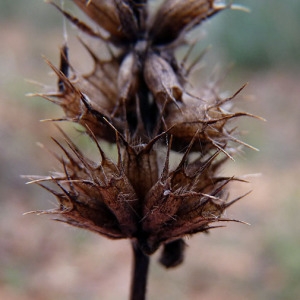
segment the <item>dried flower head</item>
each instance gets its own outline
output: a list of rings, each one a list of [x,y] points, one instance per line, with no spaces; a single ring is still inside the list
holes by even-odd
[[[220,11],[230,8],[230,5],[216,5],[214,0],[165,0],[154,15],[149,15],[147,0],[72,0],[96,25],[97,30],[56,6],[68,19],[87,35],[103,41],[110,51],[111,57],[104,59],[88,45],[84,44],[94,61],[94,70],[86,75],[79,74],[72,68],[68,58],[66,44],[61,51],[61,65],[59,69],[47,61],[58,77],[58,92],[40,95],[59,105],[66,115],[59,120],[66,120],[81,124],[99,149],[99,162],[90,161],[63,132],[65,144],[55,141],[64,154],[64,159],[57,155],[62,171],[51,176],[36,178],[32,181],[46,188],[56,196],[59,205],[56,209],[44,212],[57,215],[58,220],[99,233],[113,239],[128,238],[134,241],[145,255],[153,254],[160,246],[165,245],[160,262],[168,268],[181,263],[184,246],[183,237],[220,226],[213,224],[223,221],[237,221],[223,217],[224,210],[242,197],[228,201],[227,184],[239,178],[219,176],[219,167],[235,153],[239,145],[244,143],[238,140],[236,129],[230,126],[230,121],[241,116],[252,116],[246,113],[228,111],[231,101],[239,94],[243,87],[231,97],[222,99],[214,92],[206,100],[193,96],[187,89],[190,71],[183,62],[178,62],[174,53],[177,48],[188,43],[186,33]],[[101,146],[102,139],[115,144],[118,151],[118,159],[115,163],[107,157]],[[180,162],[172,168],[170,162],[172,153],[182,154]],[[46,182],[55,183],[56,189],[50,189]]]

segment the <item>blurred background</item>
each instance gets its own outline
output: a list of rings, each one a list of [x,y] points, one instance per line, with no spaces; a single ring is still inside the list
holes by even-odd
[[[243,83],[248,82],[237,105],[240,109],[264,117],[267,122],[251,119],[239,120],[238,124],[247,134],[242,137],[244,141],[260,149],[260,153],[246,149],[244,153],[224,168],[224,173],[231,175],[257,174],[249,177],[250,184],[232,185],[231,191],[232,197],[253,189],[251,194],[228,210],[227,216],[247,221],[252,225],[228,224],[226,228],[214,230],[208,235],[199,235],[185,239],[188,245],[184,264],[173,270],[165,270],[156,262],[157,254],[152,259],[148,289],[148,299],[192,300],[197,299],[215,300],[222,299],[300,299],[300,239],[299,235],[300,189],[299,131],[300,127],[300,0],[238,0],[244,5],[251,9],[251,13],[227,10],[207,22],[197,31],[202,37],[195,51],[201,51],[211,44],[211,49],[204,60],[205,64],[195,75],[208,78],[216,69],[229,70],[219,89],[227,94],[234,93]],[[26,180],[19,176],[23,174],[47,175],[49,170],[55,170],[55,162],[49,154],[38,147],[37,141],[54,150],[50,137],[59,135],[53,125],[38,120],[62,116],[62,112],[54,105],[39,98],[24,97],[28,93],[55,89],[56,80],[43,60],[42,54],[58,66],[59,48],[63,42],[62,18],[55,8],[41,0],[12,1],[0,0],[0,299],[21,300],[60,299],[69,300],[128,299],[131,258],[131,253],[128,241],[111,241],[91,233],[54,222],[48,216],[22,215],[28,211],[55,207],[55,199],[46,192],[34,185],[25,185]],[[91,63],[76,39],[76,30],[68,25],[71,62],[81,71],[89,71]],[[88,145],[75,130],[74,140],[89,152]],[[75,14],[80,15],[69,0],[65,0],[66,8]],[[27,80],[42,82],[45,86],[34,85]]]

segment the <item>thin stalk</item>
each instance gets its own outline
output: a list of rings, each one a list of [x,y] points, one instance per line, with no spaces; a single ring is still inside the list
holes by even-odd
[[[140,248],[137,242],[136,241],[132,241],[133,257],[133,264],[131,281],[130,300],[145,300],[146,298],[146,291],[147,281],[149,262],[150,261],[149,256],[143,253]]]

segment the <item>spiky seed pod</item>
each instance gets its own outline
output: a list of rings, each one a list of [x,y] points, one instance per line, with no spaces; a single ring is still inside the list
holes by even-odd
[[[181,101],[183,90],[178,80],[178,78],[175,72],[169,63],[162,57],[154,53],[149,53],[145,59],[144,72],[145,81],[148,87],[152,94],[155,98],[157,104],[161,111],[163,110],[165,106],[168,106],[169,102],[174,102]]]
[[[183,260],[184,236],[207,231],[220,221],[237,221],[222,217],[225,209],[242,197],[228,202],[227,184],[237,178],[220,176],[218,172],[223,163],[236,152],[231,143],[244,144],[237,139],[229,125],[229,121],[241,116],[253,116],[243,112],[228,112],[224,108],[242,89],[229,98],[221,99],[215,95],[210,99],[203,101],[191,96],[186,89],[186,69],[175,59],[174,50],[185,42],[182,35],[206,19],[227,7],[216,7],[213,0],[166,0],[154,15],[148,20],[148,1],[118,0],[74,0],[73,2],[102,29],[108,33],[108,38],[95,31],[88,25],[60,9],[65,16],[86,34],[103,40],[109,48],[111,44],[119,50],[107,60],[101,59],[101,53],[96,53],[84,44],[94,61],[94,70],[88,75],[80,75],[72,68],[67,56],[66,45],[61,52],[61,70],[46,61],[58,76],[58,92],[41,95],[60,106],[66,115],[59,120],[67,120],[81,124],[99,148],[100,163],[93,162],[86,158],[64,133],[67,148],[57,141],[66,158],[60,160],[62,172],[49,177],[33,178],[34,182],[46,188],[55,195],[59,203],[58,208],[44,213],[56,214],[61,221],[99,233],[110,238],[131,238],[145,254],[150,255],[162,245],[166,245],[160,262],[167,267],[175,266]],[[100,145],[102,139],[118,146],[118,162],[112,162],[106,157]],[[184,154],[177,166],[170,168],[170,157],[173,151]],[[57,190],[50,189],[45,182],[56,184]]]
[[[167,109],[164,120],[164,130],[172,129],[170,131],[174,138],[174,149],[181,149],[188,145],[195,135],[201,141],[200,145],[195,143],[193,150],[201,150],[205,152],[217,148],[223,149],[226,153],[226,147],[228,143],[233,141],[239,143],[245,144],[238,140],[230,134],[230,130],[228,126],[229,122],[236,118],[245,116],[256,117],[248,113],[242,112],[229,112],[223,109],[223,104],[227,102],[227,100],[232,99],[244,88],[244,86],[236,92],[234,96],[217,102],[214,98],[212,103],[206,102],[202,102],[197,99],[188,99],[183,101],[180,105],[177,103],[170,103]]]
[[[129,52],[123,60],[119,70],[117,81],[118,89],[118,96],[120,99],[120,103],[119,104],[121,105],[123,101],[129,101],[133,99],[136,92],[138,84],[138,71],[137,60],[135,56],[136,54],[132,52]]]
[[[184,258],[184,252],[186,244],[185,243],[182,239],[179,239],[172,242],[165,244],[163,251],[159,260],[160,263],[167,268],[175,267],[182,263],[182,262]]]
[[[157,250],[160,245],[176,240],[186,235],[208,230],[211,223],[229,220],[222,217],[222,213],[232,202],[226,203],[227,197],[223,197],[224,188],[233,178],[213,176],[221,161],[216,161],[218,152],[207,160],[200,158],[192,163],[187,161],[191,145],[175,170],[169,172],[169,148],[164,168],[159,179],[157,177],[159,160],[151,142],[136,151],[131,148],[125,148],[124,157],[120,154],[118,165],[108,160],[97,143],[102,159],[99,165],[86,158],[70,140],[65,139],[70,150],[57,143],[68,159],[61,161],[64,172],[48,178],[43,178],[33,181],[40,184],[46,181],[54,182],[61,190],[60,194],[53,191],[59,202],[59,208],[45,213],[58,214],[60,220],[79,227],[83,227],[111,238],[134,238],[138,240],[141,248],[146,254],[151,254]]]

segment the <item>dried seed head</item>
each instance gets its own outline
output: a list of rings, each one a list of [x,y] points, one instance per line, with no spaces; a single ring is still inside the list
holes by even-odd
[[[165,131],[171,128],[170,132],[174,137],[174,141],[173,143],[174,149],[181,148],[188,145],[194,137],[202,142],[194,145],[193,150],[208,151],[215,148],[218,144],[221,148],[225,148],[229,142],[233,140],[228,132],[230,131],[228,124],[232,119],[243,116],[247,116],[249,114],[241,112],[235,113],[230,113],[222,109],[223,102],[217,102],[212,105],[202,102],[197,99],[191,100],[190,98],[188,101],[184,101],[180,106],[180,110],[175,104],[169,106],[165,119]]]
[[[224,197],[224,187],[235,178],[217,177],[215,171],[220,165],[220,161],[216,161],[217,154],[205,161],[202,156],[192,163],[187,162],[190,147],[177,167],[172,171],[168,171],[169,159],[169,153],[166,159],[165,166],[160,178],[157,178],[159,165],[161,161],[157,156],[159,149],[154,149],[152,143],[140,147],[139,151],[135,151],[130,147],[124,148],[124,154],[120,159],[120,167],[107,159],[102,150],[100,154],[103,159],[99,165],[87,159],[71,141],[67,139],[69,150],[58,143],[59,147],[63,150],[67,158],[60,161],[64,171],[48,178],[41,178],[34,181],[38,183],[45,182],[51,182],[57,185],[61,192],[52,192],[58,200],[59,207],[46,213],[58,215],[58,220],[99,233],[110,238],[134,238],[138,240],[141,247],[145,253],[151,254],[157,250],[160,245],[173,241],[190,234],[208,230],[211,223],[228,220],[221,217],[227,206],[227,197]]]
[[[62,171],[46,178],[42,177],[32,181],[46,188],[55,195],[59,203],[59,207],[46,213],[56,214],[61,221],[99,233],[110,238],[133,238],[145,253],[152,254],[162,245],[166,245],[160,262],[168,268],[182,262],[184,245],[182,237],[199,232],[205,232],[214,227],[210,224],[222,221],[236,221],[223,217],[224,210],[240,198],[227,203],[228,195],[226,189],[228,183],[237,178],[218,175],[220,166],[235,153],[229,142],[242,143],[235,137],[228,121],[240,116],[252,116],[241,112],[235,113],[224,110],[224,105],[229,103],[241,90],[229,98],[222,100],[216,95],[206,103],[190,96],[186,86],[183,67],[175,58],[174,49],[183,43],[181,35],[224,8],[214,6],[214,0],[166,0],[149,23],[147,1],[119,0],[73,0],[79,8],[111,36],[107,39],[94,31],[87,25],[63,11],[64,15],[86,33],[104,41],[108,47],[112,44],[117,50],[109,59],[103,60],[100,53],[95,53],[85,46],[94,60],[94,70],[88,75],[77,74],[68,61],[66,47],[61,51],[61,70],[57,69],[47,61],[58,77],[58,92],[41,96],[61,106],[66,116],[60,120],[69,120],[81,124],[97,145],[99,150],[100,163],[93,162],[86,158],[65,134],[66,147],[57,142],[67,158],[59,159]],[[102,139],[115,144],[118,150],[118,162],[114,163],[107,158],[99,144]],[[183,157],[176,167],[170,168],[170,161],[173,151]],[[41,183],[46,182],[56,185],[56,191]]]

